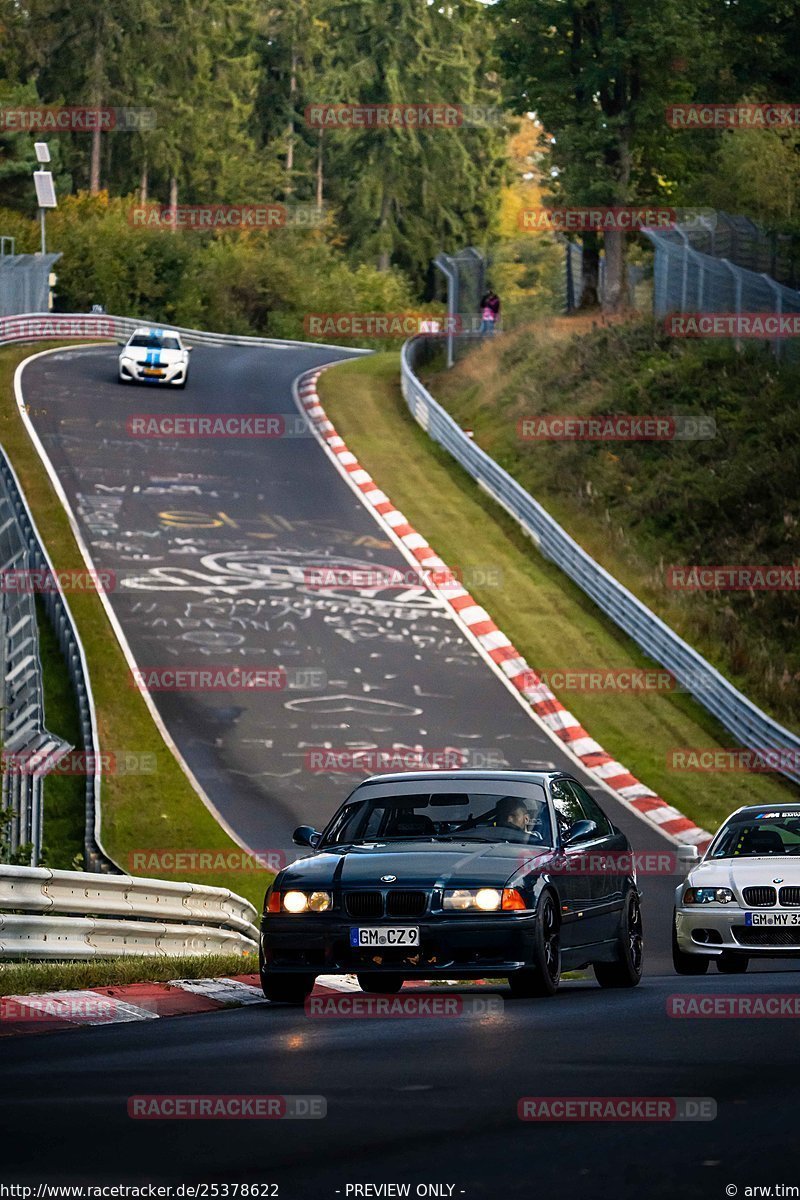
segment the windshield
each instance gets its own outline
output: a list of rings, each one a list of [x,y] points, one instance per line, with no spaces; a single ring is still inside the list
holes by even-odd
[[[129,346],[137,348],[174,350],[180,350],[180,344],[177,338],[165,336],[158,336],[154,334],[148,335],[136,335],[132,337]]]
[[[796,855],[800,855],[800,809],[781,812],[775,811],[751,812],[742,814],[726,823],[712,845],[708,857],[712,859]]]
[[[404,794],[371,791],[362,799],[355,798],[337,814],[325,835],[322,845],[413,840],[430,844],[450,841],[507,842],[552,846],[552,829],[544,789],[535,783],[505,783],[495,787],[481,781],[478,790],[468,792],[437,789]]]

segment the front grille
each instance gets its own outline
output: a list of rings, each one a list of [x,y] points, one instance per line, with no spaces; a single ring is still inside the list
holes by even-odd
[[[746,887],[743,891],[743,897],[746,904],[752,907],[767,907],[776,905],[777,899],[777,895],[775,887],[765,886]]]
[[[383,895],[377,891],[356,891],[345,894],[345,909],[350,916],[358,918],[374,918],[383,916]]]
[[[800,928],[762,927],[754,928],[742,926],[732,926],[732,932],[737,942],[742,945],[755,947],[786,948],[800,946]]]
[[[392,890],[387,894],[386,912],[388,917],[414,917],[421,916],[425,911],[427,903],[427,894],[423,891]]]
[[[781,888],[779,894],[780,904],[786,907],[800,907],[800,887],[796,886],[787,886]]]

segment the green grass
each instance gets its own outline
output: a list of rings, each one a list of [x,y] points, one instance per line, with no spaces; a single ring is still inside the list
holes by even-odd
[[[112,753],[128,750],[153,755],[156,769],[151,775],[105,774],[102,781],[102,838],[107,852],[128,872],[133,851],[230,851],[236,848],[201,801],[163,741],[139,692],[129,685],[129,668],[95,591],[73,593],[67,598],[85,648],[97,713],[101,751]],[[16,366],[40,347],[0,349],[0,440],[16,471],[37,524],[57,571],[86,570],[62,507],[19,416],[14,399],[13,378]],[[167,877],[227,887],[260,906],[271,873],[252,870],[223,870],[195,873],[188,871]],[[72,803],[64,798],[64,812]],[[50,836],[45,820],[45,842]],[[54,716],[58,720],[58,700]]]
[[[571,318],[529,325],[480,348],[450,371],[426,372],[428,387],[460,425],[473,427],[476,441],[549,510],[564,528],[598,561],[728,677],[749,698],[787,726],[800,730],[800,610],[797,592],[725,591],[702,593],[670,590],[665,573],[668,565],[792,564],[800,562],[800,365],[779,366],[763,346],[752,345],[739,355],[727,342],[670,340],[645,319],[592,329],[590,320]],[[519,418],[552,413],[710,416],[717,424],[714,438],[684,442],[528,442],[517,436]]]
[[[342,365],[322,374],[319,391],[327,412],[351,450],[398,507],[451,567],[497,572],[501,585],[468,588],[536,670],[649,667],[654,665],[557,568],[542,557],[512,519],[413,422],[400,393],[398,355],[386,353]],[[729,746],[733,739],[686,694],[657,692],[615,693],[587,691],[564,693],[561,699],[605,749],[660,795],[703,826],[712,829],[736,806],[745,802],[775,803],[798,794],[778,776],[679,772],[666,766],[672,748]]]
[[[0,964],[0,996],[32,994],[67,989],[81,989],[120,986],[140,982],[166,982],[176,979],[195,979],[256,973],[258,969],[257,955],[209,955],[165,957],[136,956],[83,962],[25,962]]]

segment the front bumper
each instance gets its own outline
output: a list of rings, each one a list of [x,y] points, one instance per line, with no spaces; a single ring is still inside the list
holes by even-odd
[[[800,954],[800,926],[774,927],[765,926],[749,927],[745,925],[745,910],[736,903],[725,906],[718,905],[679,907],[676,911],[676,927],[678,948],[685,953],[717,958],[724,952],[737,952],[753,957],[791,957]]]
[[[188,371],[188,363],[165,364],[152,369],[157,370],[158,374],[145,374],[146,368],[136,363],[128,361],[119,361],[119,373],[121,379],[144,384],[156,384],[177,385],[185,381]]]
[[[399,973],[409,979],[453,978],[482,978],[489,972],[504,976],[529,966],[533,957],[537,917],[533,912],[505,914],[497,917],[446,916],[405,921],[357,920],[323,916],[305,917],[268,916],[262,923],[261,939],[262,959],[267,971],[283,973],[345,974],[358,972]],[[355,948],[350,946],[350,930],[359,924],[373,926],[412,926],[420,929],[420,945],[415,947]]]

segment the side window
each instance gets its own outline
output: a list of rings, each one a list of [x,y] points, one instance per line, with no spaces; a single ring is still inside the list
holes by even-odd
[[[610,822],[597,803],[580,784],[575,781],[570,781],[569,786],[575,795],[586,818],[595,822],[598,829],[597,836],[607,836],[611,834],[612,827]]]
[[[555,780],[551,786],[551,792],[558,825],[559,834],[563,837],[567,829],[575,822],[585,817],[576,797],[565,781]]]

